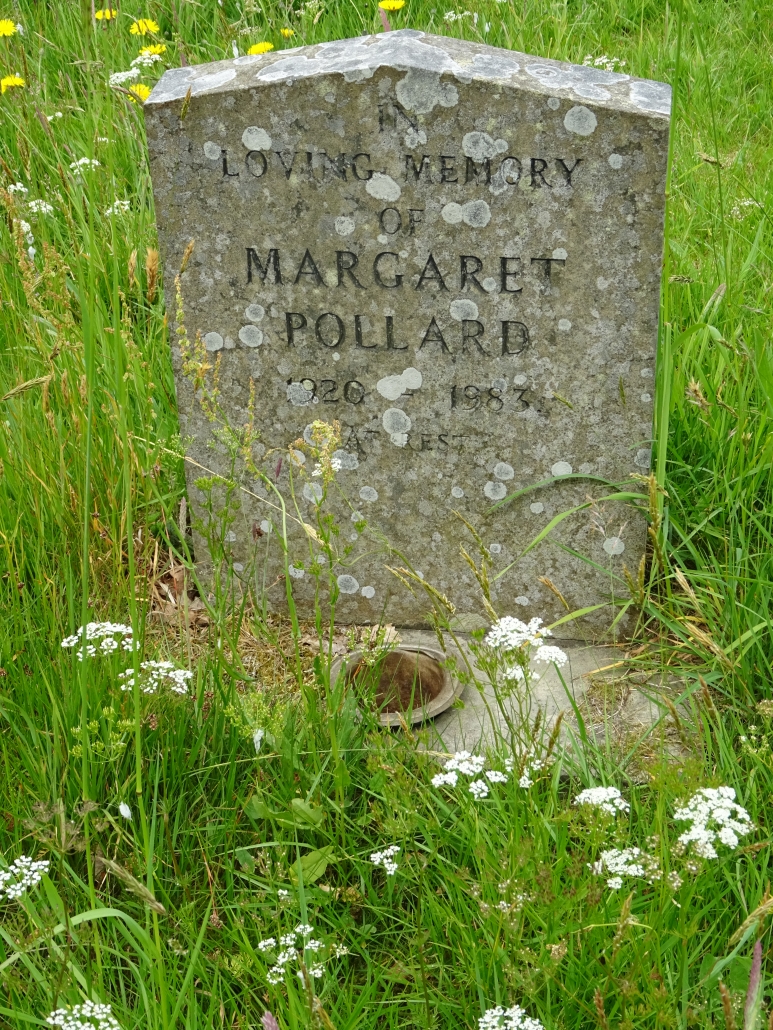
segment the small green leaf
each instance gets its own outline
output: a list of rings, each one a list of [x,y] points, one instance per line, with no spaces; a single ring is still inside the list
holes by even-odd
[[[244,848],[237,848],[234,853],[236,861],[238,862],[242,870],[249,873],[254,873],[256,866],[255,859],[249,850]]]
[[[324,819],[325,812],[317,806],[312,806],[307,802],[300,798],[293,798],[291,802],[291,808],[294,819],[297,823],[309,825],[315,827],[319,827]]]
[[[266,820],[272,815],[267,806],[257,795],[253,795],[246,804],[244,810],[245,814],[252,820]]]
[[[302,878],[304,884],[308,885],[315,882],[323,876],[329,864],[335,862],[334,851],[334,846],[330,846],[308,853],[290,867],[290,877],[296,884]]]

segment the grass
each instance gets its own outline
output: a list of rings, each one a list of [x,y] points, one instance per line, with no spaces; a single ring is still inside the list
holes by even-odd
[[[479,15],[446,22],[438,0],[410,0],[391,22],[581,63],[586,54],[617,56],[632,74],[671,81],[676,95],[657,391],[656,481],[652,483],[652,553],[646,577],[631,586],[642,613],[635,666],[674,677],[685,704],[678,722],[684,746],[677,759],[651,751],[637,760],[589,741],[554,753],[528,789],[517,785],[522,769],[479,802],[463,787],[432,787],[437,762],[409,735],[385,735],[330,681],[325,610],[315,630],[263,616],[259,602],[240,607],[224,586],[187,633],[149,619],[152,583],[171,583],[184,556],[176,529],[184,488],[162,290],[156,279],[154,221],[140,106],[106,84],[109,73],[127,68],[144,40],[128,31],[133,16],[156,19],[167,65],[217,60],[265,39],[279,48],[381,30],[375,4],[337,2],[296,4],[167,0],[122,6],[118,19],[91,23],[89,2],[8,3],[0,15],[22,23],[25,33],[0,40],[1,73],[25,78],[0,99],[0,153],[7,217],[0,229],[0,799],[0,850],[7,864],[23,853],[50,860],[49,875],[19,902],[0,902],[0,1024],[42,1027],[50,1010],[88,998],[109,1002],[122,1030],[200,1030],[257,1027],[267,1007],[284,1027],[471,1027],[490,1006],[518,1004],[550,1030],[717,1027],[740,1025],[754,939],[771,944],[765,916],[770,881],[771,727],[771,660],[773,389],[770,336],[771,4],[704,2],[672,6],[639,0],[509,5],[477,0],[466,6]],[[92,617],[131,622],[145,658],[167,658],[195,673],[189,697],[118,689],[128,659],[120,654],[81,662],[59,642]],[[709,861],[678,853],[675,810],[697,787],[731,785],[757,827],[736,850]],[[267,982],[273,954],[257,945],[304,922],[322,943],[323,977]],[[587,868],[606,847],[647,849],[663,874],[653,883],[631,877],[615,892]],[[597,783],[616,785],[631,803],[630,813],[604,820],[571,805],[578,790]],[[392,844],[401,848],[391,877],[369,857]],[[38,254],[30,265],[17,218],[29,219]],[[52,215],[24,214],[33,197],[52,203]],[[504,740],[488,758],[500,770],[508,753]],[[116,198],[131,201],[128,213],[105,216]],[[70,166],[86,156],[100,163],[78,175]],[[538,729],[531,745],[542,755],[549,744]],[[266,731],[258,754],[252,736]]]

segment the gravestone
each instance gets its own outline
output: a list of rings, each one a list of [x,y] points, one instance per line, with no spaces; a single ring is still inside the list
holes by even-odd
[[[619,611],[606,601],[628,597],[623,566],[635,576],[645,550],[646,522],[633,508],[598,499],[649,471],[670,100],[668,85],[407,30],[167,71],[144,106],[170,324],[175,318],[174,279],[190,241],[196,241],[181,284],[188,333],[198,332],[219,378],[220,402],[232,426],[246,425],[252,380],[255,399],[255,459],[305,521],[315,526],[321,482],[310,474],[314,459],[287,450],[318,420],[340,423],[339,470],[324,505],[338,520],[338,618],[342,623],[387,620],[405,627],[425,622],[427,602],[421,589],[411,592],[386,568],[406,563],[454,603],[462,625],[482,611],[479,589],[459,549],[474,545],[457,512],[479,529],[492,560],[492,597],[499,613],[556,620],[570,609],[600,607],[563,629],[566,635],[600,635]],[[274,497],[259,481],[243,475],[239,512],[226,534],[227,559],[238,575],[257,575],[272,605],[286,603]],[[181,427],[189,458],[188,487],[194,516],[204,517],[206,496],[196,484],[203,467],[229,477],[232,459],[196,400],[171,332]],[[303,615],[315,604],[309,535],[288,522],[294,597]],[[528,547],[559,513],[583,505],[533,548]],[[205,540],[196,533],[196,559],[207,559]],[[383,540],[403,556],[388,555]]]

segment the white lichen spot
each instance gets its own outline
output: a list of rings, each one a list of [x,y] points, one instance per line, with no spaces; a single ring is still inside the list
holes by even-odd
[[[380,395],[389,400],[395,400],[402,396],[407,390],[415,390],[421,387],[423,379],[421,372],[417,368],[409,367],[400,374],[395,374],[384,377],[377,382],[376,389]]]
[[[494,378],[491,383],[491,388],[500,392],[505,392],[507,389],[507,380],[504,378]]]
[[[265,519],[260,522],[260,528],[263,534],[266,535],[270,534],[272,530],[272,526],[269,520]]]
[[[261,321],[265,315],[265,309],[260,304],[252,303],[245,310],[245,317],[251,322],[256,323]]]
[[[459,224],[462,220],[462,206],[455,202],[450,202],[441,209],[441,217],[449,224]]]
[[[288,566],[288,571],[289,575],[293,578],[299,579],[304,577],[305,573],[304,569],[303,569],[292,564]]]
[[[342,574],[337,577],[337,583],[339,590],[342,594],[354,594],[358,592],[360,588],[359,583],[354,576],[347,574]]]
[[[622,539],[616,536],[606,538],[603,544],[603,548],[608,555],[615,556],[622,554],[625,549],[625,545]]]
[[[337,351],[332,354],[332,359],[335,363],[336,362],[340,360],[340,355]]]
[[[342,449],[334,450],[332,457],[340,463],[340,470],[353,471],[359,467],[359,461],[357,455]]]
[[[651,394],[646,392],[641,394],[640,399],[644,403],[649,403],[652,399]]]
[[[579,466],[579,472],[583,474],[590,474],[592,471],[592,465],[586,462]]]
[[[567,252],[565,248],[555,248],[552,253],[552,258],[556,260],[566,260],[568,256]]]
[[[448,108],[458,105],[459,96],[458,91],[452,83],[441,82],[439,72],[427,69],[411,68],[403,79],[397,82],[395,89],[398,101],[408,110],[420,114],[428,114],[437,106]]]
[[[360,592],[363,597],[367,599],[372,599],[375,595],[375,588],[371,585],[367,585],[362,588]]]
[[[560,99],[556,97],[550,97],[547,101],[547,105],[551,110],[555,111],[560,108]]]
[[[289,451],[291,459],[298,465],[305,465],[307,461],[307,457],[304,452],[296,449],[290,448]]]
[[[489,293],[497,292],[499,285],[498,281],[493,277],[484,277],[481,284],[484,290]]]
[[[565,476],[571,474],[573,470],[572,465],[565,461],[558,461],[551,466],[551,474],[555,477]]]
[[[377,241],[382,244],[385,244],[389,242],[387,237],[386,234],[379,234],[377,237]]]
[[[530,504],[530,511],[534,514],[541,514],[544,510],[544,504],[541,502],[534,502]]]
[[[204,153],[207,159],[212,160],[218,160],[221,155],[221,146],[211,141],[206,141],[203,147]]]
[[[399,199],[401,195],[401,188],[395,180],[390,176],[383,173],[375,172],[367,182],[365,187],[368,194],[376,199],[388,202],[393,202]]]
[[[530,600],[528,596],[524,595],[519,595],[514,599],[516,604],[524,607],[530,605]]]
[[[622,167],[623,161],[623,157],[616,153],[614,153],[608,156],[608,162],[610,166],[613,170],[618,170]]]
[[[605,290],[609,285],[609,281],[603,277],[598,277],[596,281],[596,287],[601,291]]]
[[[249,324],[241,327],[238,335],[241,342],[247,347],[254,348],[260,346],[263,341],[263,331],[254,325]]]
[[[382,414],[382,424],[387,433],[391,435],[400,434],[406,434],[410,429],[412,424],[411,420],[405,412],[398,408],[389,408]]]
[[[411,126],[407,131],[404,139],[405,145],[411,149],[414,149],[427,143],[427,133],[422,129],[415,129]]]
[[[378,500],[378,493],[372,486],[363,486],[359,492],[360,499],[367,502],[374,502]]]
[[[221,350],[223,347],[223,338],[218,332],[209,332],[203,337],[206,350],[210,352],[215,352]]]
[[[642,378],[649,378],[653,377],[654,373],[653,369],[649,368],[643,368],[640,373]]]
[[[355,221],[353,217],[346,215],[341,215],[335,219],[335,231],[340,236],[347,236],[354,232],[355,228]]]
[[[355,523],[362,522],[366,521],[363,514],[357,510],[356,510],[351,513],[350,520]]]
[[[479,310],[477,304],[468,299],[459,299],[454,301],[450,305],[450,316],[457,321],[474,320],[478,318]]]
[[[435,543],[441,543],[442,541],[442,537],[440,533],[436,531],[432,533],[432,541]]]
[[[505,140],[501,139],[495,140],[489,135],[483,132],[474,131],[465,134],[462,141],[462,149],[464,154],[476,162],[480,163],[507,151],[508,146]]]
[[[464,495],[464,491],[461,487],[457,486],[453,486],[451,490],[452,496],[457,499],[461,499]]]
[[[493,473],[496,478],[503,481],[507,481],[514,478],[514,470],[512,466],[505,462],[499,462],[494,466]]]
[[[270,135],[263,129],[256,126],[250,126],[244,130],[242,137],[242,141],[245,147],[250,151],[263,151],[270,150],[272,143]]]
[[[572,327],[572,323],[567,319],[560,319],[557,324],[559,330],[564,331],[569,331]]]
[[[520,373],[513,377],[513,384],[516,386],[522,386],[526,385],[528,381],[528,377],[522,373]]]
[[[564,118],[564,125],[567,130],[575,134],[582,136],[589,136],[594,132],[598,124],[596,116],[591,110],[584,106],[579,105],[571,108],[566,114]]]
[[[488,203],[484,200],[473,200],[462,205],[462,220],[469,226],[475,228],[484,228],[489,222],[491,218],[491,212]]]
[[[238,562],[234,562],[232,566],[234,572],[241,574],[244,570],[244,565]]]
[[[224,349],[230,350],[235,348],[235,341],[229,336],[224,337]]]
[[[401,448],[407,446],[408,441],[408,437],[407,433],[392,433],[390,436],[390,442],[394,445]]]
[[[489,547],[489,552],[493,555],[497,555],[501,553],[502,549],[502,545],[499,543],[492,543]]]
[[[228,531],[225,535],[225,541],[231,543],[236,542],[237,538],[236,533],[232,531]]]
[[[496,501],[500,500],[506,496],[506,488],[504,483],[490,481],[485,484],[483,491],[485,496],[490,499]]]
[[[287,400],[294,406],[305,406],[312,402],[313,398],[313,391],[307,390],[302,383],[294,382],[287,385]]]
[[[319,504],[323,495],[323,488],[318,482],[309,482],[304,485],[302,493],[304,498],[308,501],[314,504]]]
[[[637,452],[633,463],[638,467],[645,469],[649,469],[651,461],[651,448],[640,448]]]
[[[329,91],[325,96],[325,101],[331,104],[334,103],[336,98],[335,93]]]

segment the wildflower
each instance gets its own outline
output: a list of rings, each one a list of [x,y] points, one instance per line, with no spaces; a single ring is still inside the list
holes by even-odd
[[[97,623],[91,622],[85,628],[86,644],[76,652],[79,661],[86,657],[95,657],[97,653],[108,654],[112,653],[120,647],[129,652],[134,648],[132,626],[109,622]],[[81,627],[76,633],[64,639],[60,645],[64,648],[71,648],[79,644],[83,638],[85,627]],[[98,645],[87,642],[100,640]],[[74,168],[80,163],[76,162],[69,167]],[[89,161],[85,157],[82,161]],[[121,641],[115,638],[122,637]]]
[[[285,38],[290,38],[296,34],[293,29],[286,27],[281,29],[280,30],[280,34]]]
[[[379,8],[388,12],[395,12],[400,10],[405,5],[405,0],[380,0],[379,5],[378,3]]]
[[[168,685],[173,692],[179,694],[187,694],[189,681],[193,678],[193,671],[178,668],[171,661],[159,661],[151,660],[140,663],[140,688],[144,694],[155,694],[161,686]],[[117,677],[123,681],[120,688],[125,692],[132,689],[135,681],[133,669],[128,669]]]
[[[274,46],[271,42],[263,41],[253,45],[247,50],[247,54],[250,55],[264,54],[274,49]]]
[[[583,61],[584,66],[599,68],[608,72],[614,72],[625,67],[627,61],[614,57],[610,58],[606,54],[594,59],[591,55],[586,55]]]
[[[54,209],[51,204],[41,199],[34,199],[28,203],[28,210],[33,214],[38,214],[49,215],[53,213]]]
[[[521,648],[524,644],[528,644],[539,647],[544,637],[552,635],[550,630],[542,626],[542,619],[538,617],[531,619],[527,625],[520,620],[511,616],[505,616],[497,621],[491,628],[484,639],[484,643],[493,649],[506,651]]]
[[[139,56],[154,55],[161,55],[165,53],[167,49],[166,44],[151,44],[140,49]]]
[[[342,467],[342,463],[341,459],[333,457],[329,462],[330,471],[335,472],[340,471]],[[312,472],[312,477],[318,477],[323,475],[325,471],[323,467],[320,463],[316,463]]]
[[[290,893],[287,889],[278,889],[277,893],[278,897],[283,899],[289,897]]]
[[[0,899],[4,896],[9,900],[18,900],[30,889],[36,886],[49,869],[50,863],[44,860],[36,861],[26,856],[21,856],[15,860],[8,869],[0,869]]]
[[[84,157],[71,163],[69,167],[78,176],[84,168],[95,168],[100,166],[100,162],[95,159],[91,159],[87,157]]]
[[[151,88],[145,84],[141,83],[138,83],[130,88],[130,95],[129,99],[133,102],[137,102],[137,100],[144,104],[151,94]]]
[[[264,1013],[261,1020],[263,1030],[280,1030],[278,1022],[271,1012],[267,1010]]]
[[[400,851],[400,846],[392,845],[385,849],[384,851],[371,854],[370,860],[376,867],[383,866],[387,876],[394,875],[398,867],[398,865],[394,858]]]
[[[151,67],[155,64],[162,61],[162,57],[156,53],[147,53],[141,52],[137,57],[132,60],[131,65],[134,68],[146,68]]]
[[[468,789],[471,794],[477,799],[482,799],[488,796],[489,792],[489,785],[483,780],[476,780],[471,782]]]
[[[683,881],[680,875],[677,872],[673,871],[668,874],[667,879],[668,884],[674,891],[678,890],[681,886]]]
[[[29,192],[28,188],[18,181],[17,183],[8,185],[8,192],[12,194],[17,193],[25,195]]]
[[[95,12],[95,20],[104,20],[108,21],[117,18],[118,12],[116,9],[110,8],[104,8]]]
[[[612,890],[621,889],[623,881],[622,876],[628,876],[647,879],[650,883],[660,878],[660,872],[655,858],[636,847],[622,849],[609,849],[602,852],[599,860],[595,863],[589,864],[589,868],[597,875],[601,875],[605,868],[611,875],[607,881],[607,886]]]
[[[256,753],[259,752],[265,735],[265,731],[261,728],[254,730],[252,738]]]
[[[319,978],[323,976],[324,970],[322,966],[318,965],[310,968],[309,973],[312,977]]]
[[[564,666],[568,660],[568,656],[559,647],[543,645],[538,647],[534,655],[534,660],[540,662],[552,663],[559,667]]]
[[[303,948],[307,951],[315,952],[321,950],[324,946],[322,942],[315,939],[311,939],[306,941]]]
[[[257,948],[261,951],[273,950],[276,946],[276,939],[273,937],[269,937],[258,942]]]
[[[131,809],[127,803],[121,802],[118,807],[120,813],[122,817],[128,820],[132,819]]]
[[[110,86],[119,86],[127,82],[131,82],[137,79],[140,74],[140,69],[133,67],[125,71],[112,73],[109,77],[108,81]]]
[[[46,116],[49,123],[56,119],[64,117],[62,112],[53,112],[55,113],[49,116]]]
[[[59,1027],[63,1030],[121,1030],[117,1020],[113,1017],[110,1005],[87,1001],[82,1004],[66,1009],[62,1008],[54,1011],[47,1018],[46,1022],[53,1027]]]
[[[618,789],[614,787],[594,787],[582,791],[574,800],[573,805],[585,805],[599,809],[608,814],[613,816],[620,812],[627,812],[630,808],[629,803],[623,799]]]
[[[131,24],[130,33],[134,35],[145,35],[149,33],[155,33],[159,31],[159,26],[153,19],[138,19]]]
[[[509,778],[507,774],[498,770],[487,770],[485,773],[486,778],[492,783],[501,782],[507,782],[508,778]]]
[[[458,773],[455,771],[444,773],[439,773],[434,776],[431,781],[433,786],[438,787],[445,785],[452,786],[452,787],[456,786],[458,779]]]
[[[483,1016],[479,1018],[479,1030],[544,1030],[543,1024],[538,1020],[527,1016],[524,1010],[517,1006],[506,1009],[500,1006],[486,1010]]]
[[[299,924],[295,929],[295,935],[309,936],[313,931],[313,927],[308,924]]]
[[[482,772],[485,764],[485,759],[480,756],[472,755],[466,751],[456,752],[446,763],[445,766],[446,771],[453,770],[469,776],[474,776]]]
[[[3,77],[0,81],[0,92],[3,94],[10,88],[24,87],[26,85],[25,80],[18,75],[14,74]]]
[[[296,933],[289,933],[282,935],[279,939],[279,944],[285,947],[290,946],[294,946],[296,937]]]
[[[701,788],[685,805],[674,813],[674,820],[693,823],[677,840],[685,849],[692,844],[696,854],[706,859],[716,858],[718,854],[713,844],[718,841],[733,850],[737,847],[740,837],[750,833],[754,827],[748,812],[735,802],[735,789],[725,786],[717,788]]]
[[[11,19],[0,19],[0,37],[9,37],[16,34],[17,30],[16,26]]]
[[[105,216],[109,218],[121,214],[127,213],[130,209],[130,202],[127,200],[117,199],[105,211]]]

